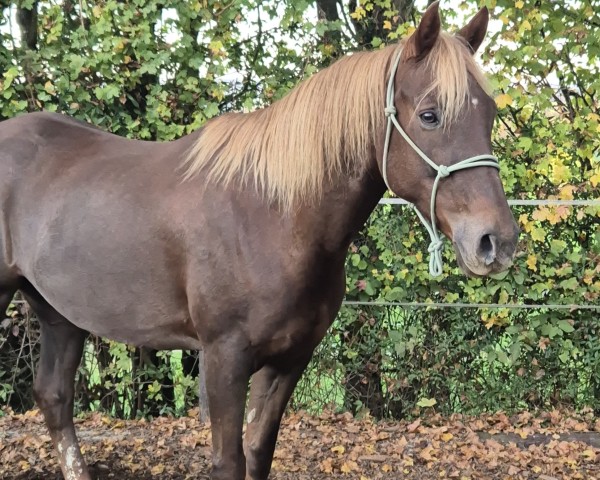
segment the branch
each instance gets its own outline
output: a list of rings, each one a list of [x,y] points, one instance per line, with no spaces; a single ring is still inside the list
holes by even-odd
[[[515,139],[517,139],[517,136],[510,126],[503,117],[504,116],[497,116],[506,128],[511,136]]]

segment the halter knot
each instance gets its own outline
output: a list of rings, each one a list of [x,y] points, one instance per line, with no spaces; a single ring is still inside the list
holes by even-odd
[[[397,112],[396,108],[393,106],[387,106],[386,108],[385,106],[384,112],[386,117],[395,116]]]
[[[451,172],[448,168],[447,166],[443,165],[438,165],[437,171],[438,169],[438,175],[440,178],[444,178],[449,176]]]
[[[433,241],[429,244],[428,251],[430,253],[441,251],[443,246],[443,241],[440,239],[438,239]]]

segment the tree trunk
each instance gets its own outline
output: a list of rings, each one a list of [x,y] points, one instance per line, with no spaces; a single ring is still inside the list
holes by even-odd
[[[17,7],[16,19],[21,31],[21,41],[23,46],[31,50],[36,50],[38,41],[38,20],[37,1],[32,4],[31,8],[22,7],[22,6]]]
[[[340,19],[337,6],[338,8],[339,0],[317,0],[317,12],[319,21],[325,21],[330,22],[339,21]],[[331,57],[334,58],[338,57],[341,53],[341,32],[338,30],[326,30],[321,37],[322,44],[326,46],[331,46]]]

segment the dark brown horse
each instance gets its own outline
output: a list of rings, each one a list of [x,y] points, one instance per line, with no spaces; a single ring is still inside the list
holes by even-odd
[[[313,351],[338,312],[345,290],[344,260],[350,242],[385,191],[384,175],[392,191],[415,204],[452,241],[464,273],[480,276],[506,269],[511,263],[517,238],[517,227],[509,210],[495,163],[491,161],[444,176],[463,159],[490,154],[495,107],[472,56],[483,40],[489,16],[484,8],[455,37],[441,32],[437,3],[430,6],[415,33],[399,45],[374,52],[350,55],[312,77],[271,107],[249,114],[230,114],[214,120],[198,132],[168,144],[125,140],[60,115],[34,113],[0,123],[0,311],[4,311],[16,290],[21,290],[40,318],[42,356],[34,387],[36,399],[45,417],[66,480],[83,480],[91,478],[78,447],[72,418],[74,377],[88,332],[119,341],[161,349],[204,349],[213,439],[213,480],[267,479],[282,415],[288,400]],[[386,120],[391,116],[435,164],[431,167],[394,128],[386,142]],[[252,375],[246,435],[242,438],[247,387]],[[434,181],[439,182],[433,218],[429,214]],[[387,107],[385,89],[391,76],[394,91]],[[382,171],[385,144],[390,148]]]

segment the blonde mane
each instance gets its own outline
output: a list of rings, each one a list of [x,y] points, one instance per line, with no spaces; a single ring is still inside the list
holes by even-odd
[[[285,210],[290,210],[299,202],[321,197],[324,181],[333,179],[342,172],[358,173],[365,168],[377,135],[383,135],[385,87],[392,58],[406,42],[373,52],[356,53],[345,57],[301,83],[285,97],[266,108],[249,113],[229,113],[216,118],[207,123],[196,142],[190,150],[184,164],[186,168],[185,178],[189,179],[203,170],[207,180],[227,185],[235,183],[240,186],[253,185],[268,201],[277,203]],[[455,119],[468,98],[468,73],[472,74],[477,82],[485,86],[484,77],[462,40],[441,32],[439,39],[425,61],[436,79],[427,93],[435,90],[447,123]]]

